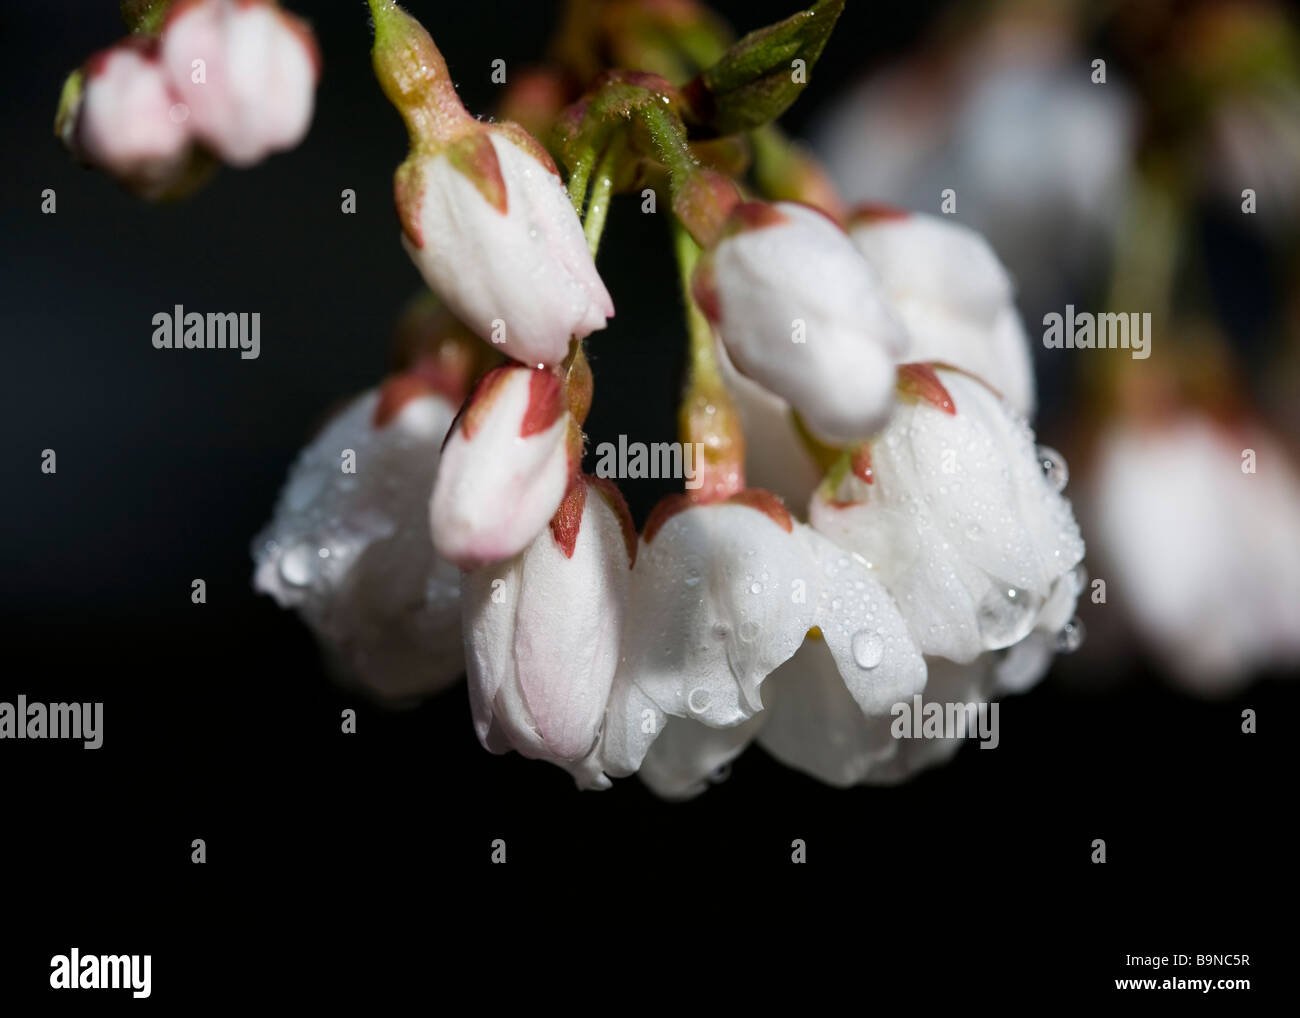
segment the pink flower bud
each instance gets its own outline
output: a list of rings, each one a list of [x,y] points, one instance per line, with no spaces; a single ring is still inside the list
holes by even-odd
[[[737,207],[726,235],[697,270],[693,286],[698,303],[714,324],[733,364],[739,371],[789,402],[821,438],[838,443],[869,435],[883,423],[893,402],[895,364],[906,348],[907,336],[885,305],[876,276],[844,232],[824,215],[805,206],[784,202],[773,204],[748,203]]]
[[[479,569],[465,576],[464,624],[471,702],[476,730],[484,746],[494,752],[518,751],[527,757],[549,760],[569,769],[584,788],[608,786],[594,755],[618,658],[626,614],[626,598],[636,537],[626,508],[613,485],[577,476],[554,519],[521,554],[507,562]]]
[[[444,448],[429,510],[433,539],[440,554],[466,569],[514,556],[529,545],[556,512],[580,460],[581,438],[569,412],[560,380],[549,371],[516,366],[499,367],[482,378],[462,410]]]
[[[227,162],[241,167],[256,163],[271,153],[295,147],[305,135],[312,116],[315,85],[319,75],[319,57],[312,35],[304,23],[265,0],[190,0],[178,4],[169,12],[161,37],[162,58],[177,98],[188,107],[188,123],[193,133]]]
[[[174,108],[176,102],[154,46],[132,40],[99,53],[85,65],[79,109],[62,117],[65,140],[80,157],[144,191],[165,187],[167,181],[178,173],[185,163],[190,137],[188,126]]]
[[[414,154],[397,170],[396,187],[406,249],[427,282],[465,323],[508,355],[524,363],[554,365],[567,355],[571,336],[581,338],[604,327],[615,308],[595,266],[573,206],[545,150],[518,128],[477,129],[435,154]]]

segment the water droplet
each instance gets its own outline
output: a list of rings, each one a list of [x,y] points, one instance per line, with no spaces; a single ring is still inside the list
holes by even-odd
[[[304,587],[311,583],[317,573],[312,551],[305,545],[297,545],[284,553],[279,562],[279,573],[284,582],[294,587]]]
[[[1072,653],[1079,649],[1086,635],[1086,630],[1082,621],[1075,615],[1056,635],[1056,647],[1059,653],[1066,654]]]
[[[872,669],[879,665],[883,657],[884,651],[884,642],[875,634],[866,630],[861,630],[852,637],[851,649],[854,660],[862,669]]]
[[[1041,607],[1041,599],[1035,597],[1027,591],[1010,585],[995,583],[979,604],[977,611],[977,620],[981,638],[986,649],[998,649],[1013,645],[1027,636],[1033,626]]]
[[[330,556],[330,549],[327,547],[320,547],[318,551],[318,556],[322,559],[328,559]]]
[[[747,643],[753,642],[759,636],[759,626],[752,621],[748,620],[740,624],[737,632],[740,639]]]
[[[691,571],[686,574],[685,581],[686,585],[690,586],[694,586],[699,584],[701,577],[699,573],[695,571]]]
[[[1058,492],[1062,492],[1068,483],[1069,473],[1068,466],[1064,458],[1058,451],[1047,446],[1038,446],[1037,454],[1044,477],[1052,488]]]
[[[730,632],[729,626],[725,623],[720,622],[714,624],[712,631],[714,638],[721,640],[725,640],[728,636]]]
[[[759,582],[754,582],[749,588],[751,593],[756,595],[762,593],[762,586]]]
[[[731,776],[731,767],[730,763],[724,763],[710,772],[707,777],[708,781],[713,784],[719,784],[726,781]]]
[[[690,710],[695,713],[702,713],[707,710],[711,702],[711,695],[707,689],[703,687],[697,687],[689,692],[687,700],[687,704]]]
[[[185,122],[189,117],[190,113],[190,109],[186,103],[176,103],[171,106],[168,113],[169,119],[174,123],[179,124]]]

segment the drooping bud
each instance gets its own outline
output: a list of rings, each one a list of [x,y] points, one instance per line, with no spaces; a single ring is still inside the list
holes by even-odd
[[[741,204],[733,213],[724,237],[696,268],[693,288],[697,302],[709,317],[737,370],[788,401],[819,438],[835,444],[871,435],[884,421],[894,399],[895,365],[907,346],[907,336],[885,305],[875,274],[836,224],[815,210],[785,202]]]
[[[435,546],[444,557],[466,569],[514,556],[526,547],[554,515],[580,462],[581,446],[573,443],[574,424],[567,408],[561,382],[552,372],[515,365],[497,368],[483,377],[461,411],[447,439],[431,500],[430,519]]]

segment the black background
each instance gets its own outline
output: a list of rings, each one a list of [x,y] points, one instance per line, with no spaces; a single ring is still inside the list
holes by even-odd
[[[1002,705],[1003,741],[996,753],[965,747],[952,764],[895,789],[832,790],[781,767],[756,749],[738,760],[730,779],[689,804],[662,804],[633,779],[604,794],[579,794],[562,771],[477,746],[463,684],[417,709],[391,713],[331,685],[305,627],[250,590],[249,540],[266,520],[291,458],[338,400],[375,383],[387,369],[394,316],[420,282],[399,244],[389,180],[404,151],[404,130],[371,77],[364,3],[293,3],[314,22],[325,60],[315,119],[306,143],[249,171],[224,170],[201,193],[177,206],[150,207],[67,158],[50,127],[65,73],[123,32],[112,0],[4,4],[3,370],[3,700],[104,701],[105,746],[94,753],[66,743],[0,742],[0,1000],[47,993],[50,955],[67,951],[152,953],[157,1007],[266,984],[290,994],[310,986],[367,988],[380,977],[360,955],[388,935],[427,945],[442,979],[468,910],[496,929],[481,952],[506,957],[576,919],[587,931],[568,953],[576,971],[604,965],[669,981],[718,968],[727,984],[756,980],[791,946],[829,935],[851,959],[815,977],[860,981],[863,1007],[885,990],[948,989],[982,1000],[1041,984],[1067,999],[1111,996],[1126,954],[1249,952],[1257,1000],[1287,969],[1262,915],[1293,889],[1294,762],[1288,747],[1296,690],[1275,678],[1224,704],[1193,701],[1162,686],[1139,660],[1115,674],[1056,679]],[[615,205],[600,262],[619,314],[590,345],[597,381],[590,436],[662,439],[672,434],[683,343],[664,224],[628,199]],[[491,108],[491,60],[516,68],[540,57],[555,4],[479,1],[410,4],[435,34],[470,109]],[[913,42],[937,5],[851,2],[812,86],[786,122],[796,131],[860,71]],[[173,306],[262,312],[262,356],[153,350],[151,315]],[[740,30],[789,14],[789,1],[716,3]],[[639,522],[671,482],[623,482]],[[330,946],[291,976],[284,962],[314,929]],[[319,928],[304,917],[360,904],[370,916]],[[1259,735],[1239,733],[1244,706],[1259,712]],[[507,839],[508,866],[489,864],[492,839]],[[751,958],[727,965],[713,956],[732,942]],[[358,735],[339,733],[343,708],[359,711]],[[357,215],[339,214],[342,188],[357,191]],[[206,839],[208,864],[190,864],[191,839]],[[1108,864],[1090,864],[1092,839],[1107,840]],[[790,864],[793,838],[807,841],[808,865]],[[56,189],[58,214],[40,214],[42,189]],[[57,450],[57,475],[39,472],[43,448]],[[194,577],[207,580],[208,604],[190,603]],[[754,925],[739,918],[752,907],[771,912]]]

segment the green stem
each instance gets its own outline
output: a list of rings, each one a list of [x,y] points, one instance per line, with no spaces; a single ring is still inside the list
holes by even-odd
[[[588,149],[581,154],[569,177],[568,186],[568,192],[576,213],[581,218],[583,214],[589,179],[592,171],[596,156],[594,149]]]
[[[679,119],[669,111],[667,105],[650,104],[636,111],[652,139],[659,157],[668,169],[670,176],[670,188],[675,192],[700,169],[686,142],[684,127]]]
[[[593,259],[597,253],[605,225],[614,188],[614,177],[623,146],[623,136],[621,131],[609,144],[601,157],[596,169],[584,224],[584,231]]]
[[[688,386],[693,387],[698,384],[721,385],[721,375],[715,349],[711,326],[694,299],[691,288],[692,276],[702,250],[681,223],[674,218],[672,222],[675,251],[679,267],[683,298],[686,308],[690,356],[690,378]]]

